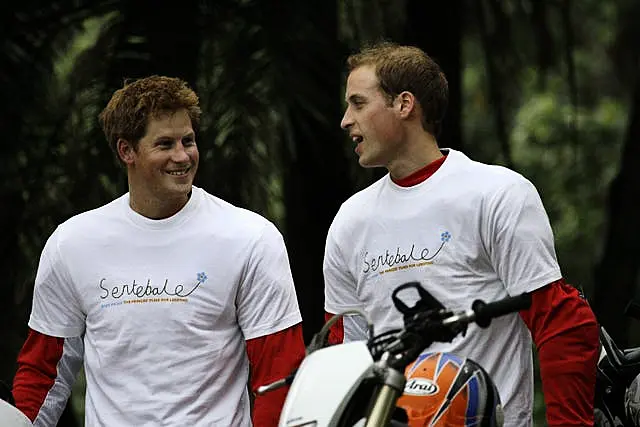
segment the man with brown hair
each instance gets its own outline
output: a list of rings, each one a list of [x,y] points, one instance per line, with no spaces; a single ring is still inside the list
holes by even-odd
[[[196,140],[201,113],[197,95],[181,79],[153,76],[129,83],[117,90],[100,116],[105,135],[127,173],[129,192],[108,204],[73,217],[56,228],[44,247],[36,276],[29,335],[19,357],[13,392],[17,406],[38,426],[56,426],[82,360],[87,378],[85,426],[246,426],[276,426],[284,396],[284,390],[257,397],[252,411],[247,382],[254,393],[257,387],[288,375],[304,355],[300,316],[284,241],[276,227],[263,217],[230,204],[192,185],[200,160]]]
[[[537,347],[549,426],[592,426],[598,344],[598,325],[588,303],[564,280],[556,258],[552,229],[535,186],[521,175],[506,168],[475,162],[459,151],[438,147],[437,138],[448,100],[448,82],[437,64],[419,48],[383,43],[363,50],[348,59],[349,73],[346,90],[347,108],[340,126],[350,134],[362,167],[386,167],[388,174],[344,202],[330,227],[325,248],[325,309],[328,317],[354,308],[367,312],[379,333],[402,326],[402,316],[392,305],[391,292],[401,283],[418,281],[450,310],[468,309],[476,298],[490,301],[526,292],[533,296],[530,309],[494,320],[488,329],[473,327],[450,343],[437,343],[426,350],[452,352],[480,363],[494,379],[504,405],[505,426],[531,426],[533,403],[532,338]],[[333,343],[367,338],[366,332],[356,316],[347,316],[332,329],[330,339]]]

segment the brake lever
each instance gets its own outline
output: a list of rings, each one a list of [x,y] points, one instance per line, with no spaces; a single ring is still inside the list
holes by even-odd
[[[287,385],[286,378],[282,378],[284,379],[281,379],[266,385],[260,386],[257,388],[256,393],[258,395],[263,395],[267,393],[278,389],[283,387]]]
[[[257,388],[256,393],[258,395],[263,395],[267,393],[278,389],[284,387],[288,386],[292,383],[296,373],[297,373],[297,369],[290,374],[286,377],[278,380],[269,384],[264,385]]]

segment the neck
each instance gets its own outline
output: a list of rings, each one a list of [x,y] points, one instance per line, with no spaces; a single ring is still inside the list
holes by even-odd
[[[435,139],[431,134],[422,131],[408,138],[402,149],[397,155],[387,166],[392,179],[396,180],[400,180],[423,168],[427,165],[443,157]]]
[[[165,197],[159,197],[156,195],[152,195],[142,189],[129,185],[129,204],[132,210],[145,217],[152,219],[164,219],[173,216],[183,208],[189,200],[191,193],[183,194],[173,197],[169,196]]]

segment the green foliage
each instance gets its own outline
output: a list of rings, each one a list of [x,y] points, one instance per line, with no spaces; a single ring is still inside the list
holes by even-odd
[[[581,109],[576,112],[573,106],[559,100],[556,91],[537,94],[524,104],[516,116],[512,133],[513,155],[518,168],[537,185],[544,200],[556,232],[557,244],[561,253],[570,254],[577,258],[578,264],[585,260],[593,259],[594,251],[600,240],[604,218],[602,209],[609,184],[616,171],[625,122],[624,109],[620,103],[610,99],[604,99],[593,110]],[[585,250],[590,250],[589,257],[579,256]],[[583,264],[579,270],[589,270],[589,264]]]
[[[543,16],[533,17],[530,9],[505,8],[504,13],[520,24],[511,26],[511,38],[502,33],[497,45],[483,46],[473,31],[464,43],[463,97],[463,116],[465,143],[471,156],[484,162],[508,164],[532,181],[539,190],[555,233],[557,254],[564,274],[570,282],[585,289],[588,298],[594,294],[593,270],[600,257],[607,222],[606,211],[609,186],[619,167],[620,154],[627,124],[628,107],[626,98],[628,89],[617,76],[623,76],[611,55],[612,47],[620,43],[620,34],[629,34],[619,26],[620,5],[610,2],[585,1],[572,3],[571,16],[572,27],[567,28],[556,2],[538,2],[537,6],[546,8]],[[496,99],[487,91],[492,78],[496,81],[504,107],[504,123],[509,145],[501,145],[496,127]],[[535,425],[544,425],[544,403],[538,375],[536,379]],[[499,56],[493,78],[488,73],[486,48]],[[549,36],[553,44],[540,45],[540,34]],[[574,75],[570,75],[569,59],[572,63]]]
[[[21,248],[32,262],[36,262],[44,240],[56,225],[79,211],[92,208],[119,193],[114,182],[118,178],[109,173],[114,169],[100,173],[101,169],[92,169],[90,160],[105,152],[104,138],[96,139],[97,114],[100,110],[100,86],[82,81],[77,69],[84,63],[84,55],[95,43],[100,30],[109,21],[111,15],[87,20],[84,24],[84,30],[71,39],[67,49],[60,48],[58,59],[54,63],[54,73],[47,78],[46,90],[40,96],[40,100],[24,113],[24,128],[22,137],[28,141],[17,154],[18,162],[21,168],[19,174],[22,183],[22,196],[27,208],[23,214],[23,222],[30,225],[21,229]],[[83,177],[93,176],[88,182],[101,189],[97,192],[90,191],[91,186]]]
[[[532,17],[534,25],[548,30],[555,45],[537,47],[548,50],[551,62],[540,63],[541,58],[530,48],[540,42],[527,26],[511,27],[516,36],[515,41],[492,48],[500,55],[517,55],[519,64],[515,74],[511,68],[495,69],[506,108],[504,120],[508,137],[508,148],[499,144],[495,120],[495,100],[487,95],[489,76],[479,39],[473,36],[465,40],[464,54],[467,59],[463,73],[464,89],[464,135],[470,154],[481,161],[507,164],[519,171],[536,185],[547,208],[556,237],[556,247],[563,270],[569,280],[591,293],[593,283],[592,270],[599,256],[604,233],[606,197],[610,183],[618,168],[621,146],[626,124],[627,108],[623,87],[612,76],[615,64],[607,53],[616,39],[616,6],[605,2],[581,2],[574,4],[571,13],[573,26],[565,29],[561,10],[553,3],[546,3],[544,19]],[[526,8],[505,7],[504,14],[522,18],[531,12]],[[574,66],[574,77],[568,74],[569,60]],[[555,52],[567,48],[571,49],[569,56]],[[573,44],[568,46],[567,33],[572,33]]]

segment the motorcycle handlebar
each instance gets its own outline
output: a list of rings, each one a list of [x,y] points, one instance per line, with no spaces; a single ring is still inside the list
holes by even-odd
[[[441,304],[436,300],[416,282],[412,282],[399,287],[393,295],[394,303],[399,310],[405,315],[409,314],[410,321],[405,327],[404,333],[410,332],[410,336],[416,337],[415,332],[424,337],[420,340],[409,345],[410,349],[403,359],[410,361],[414,359],[413,353],[420,352],[432,342],[439,341],[450,341],[468,324],[474,322],[484,328],[489,326],[492,319],[528,308],[531,304],[531,294],[525,293],[488,303],[481,300],[475,300],[470,310],[454,313],[444,311]],[[421,296],[419,304],[412,308],[407,307],[397,296],[397,291],[404,288],[416,288]],[[261,386],[257,390],[258,395],[292,384],[296,369],[289,376],[273,383]],[[384,345],[385,350],[408,350],[407,346],[408,342],[401,335],[388,346]],[[439,312],[439,315],[431,316],[433,312]],[[373,341],[380,337],[372,337]],[[450,314],[445,317],[441,315]]]
[[[488,327],[493,319],[507,314],[514,313],[527,308],[531,305],[531,295],[526,293],[515,296],[511,296],[489,303],[479,300],[474,301],[471,308],[465,311],[455,312],[438,309],[410,309],[409,315],[405,319],[405,328],[397,332],[388,338],[383,334],[370,342],[370,348],[375,359],[379,358],[386,352],[396,355],[391,363],[396,368],[402,370],[418,356],[426,348],[435,342],[451,342],[455,337],[464,332],[467,325],[474,322],[484,328]],[[421,306],[419,301],[415,308]]]
[[[509,297],[490,303],[486,303],[481,300],[473,301],[472,308],[475,314],[475,322],[481,327],[485,328],[489,326],[492,319],[508,314],[529,308],[531,304],[531,295],[528,293],[524,293],[516,296]]]
[[[449,328],[453,331],[474,322],[484,328],[488,327],[493,319],[525,309],[529,308],[531,304],[531,296],[528,292],[515,296],[510,296],[493,302],[487,303],[479,299],[474,301],[470,310],[453,313],[449,312],[447,317],[432,316],[429,312],[418,313],[411,319],[409,329],[418,329],[427,335],[438,330],[443,326]]]

